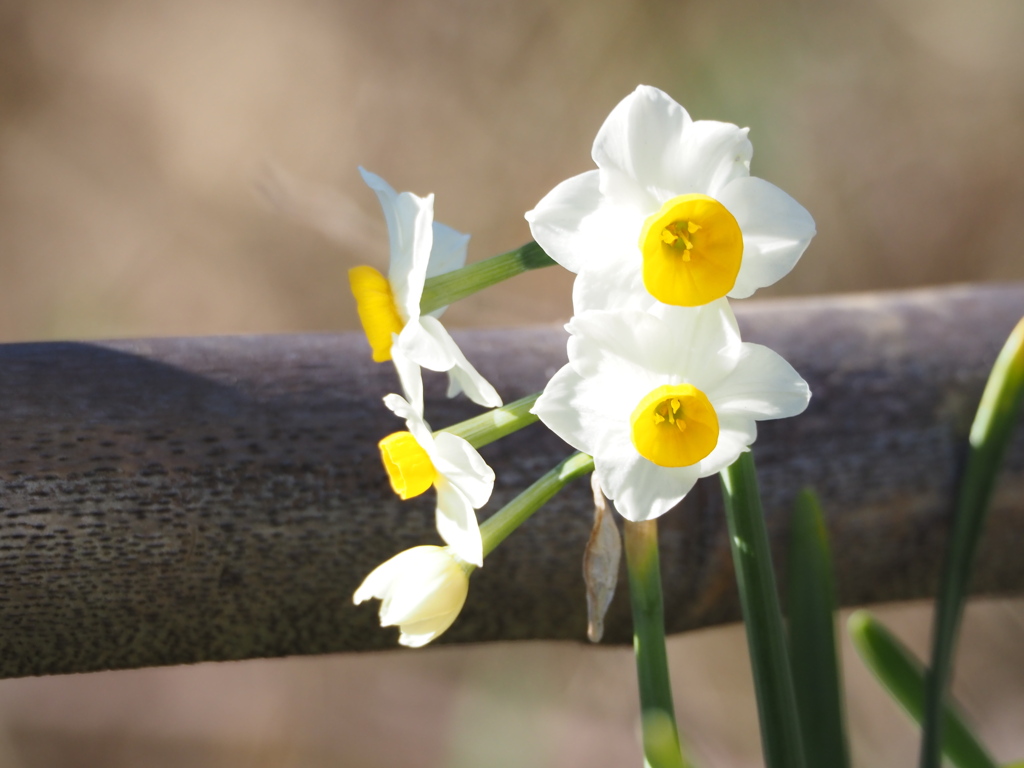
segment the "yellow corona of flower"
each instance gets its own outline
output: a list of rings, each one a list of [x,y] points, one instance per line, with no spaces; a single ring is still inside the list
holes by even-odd
[[[721,299],[704,306],[688,308],[661,305],[648,312],[633,310],[591,310],[575,315],[567,326],[569,363],[553,376],[532,410],[549,428],[578,450],[594,457],[595,473],[603,491],[624,517],[635,522],[657,517],[680,501],[698,479],[721,471],[746,450],[756,437],[756,421],[793,416],[804,410],[811,396],[805,382],[782,357],[764,346],[742,342],[728,301]]]
[[[383,462],[393,489],[404,500],[420,495],[433,486],[437,492],[436,523],[438,532],[454,553],[470,564],[483,566],[483,543],[475,511],[486,504],[493,490],[495,474],[475,449],[464,439],[444,431],[433,434],[421,411],[399,395],[391,394],[384,398],[385,405],[397,415],[406,421],[407,431],[393,433],[379,442]]]
[[[382,600],[379,614],[381,626],[399,626],[401,633],[398,643],[410,647],[420,647],[427,644],[449,628],[460,612],[468,595],[469,567],[446,548],[431,546],[419,546],[402,552],[379,566],[369,574],[354,594],[354,601],[357,605],[374,598]]]
[[[363,179],[376,194],[383,210],[390,241],[390,263],[387,277],[370,266],[358,266],[349,271],[350,286],[357,303],[357,310],[376,362],[393,360],[405,391],[413,402],[422,409],[421,368],[449,373],[449,397],[464,391],[471,400],[487,407],[498,407],[503,403],[496,391],[467,360],[439,319],[445,307],[422,316],[420,303],[426,279],[464,266],[469,237],[433,220],[433,195],[421,198],[409,192],[398,193],[380,177],[360,168]]]
[[[786,193],[766,181],[749,176],[752,147],[745,128],[714,121],[693,121],[684,109],[661,90],[643,85],[613,109],[598,133],[591,152],[598,169],[571,178],[558,185],[526,215],[535,239],[556,262],[579,275],[573,290],[576,313],[590,309],[649,308],[655,301],[674,306],[702,306],[723,297],[745,298],[790,272],[816,232],[810,214]]]

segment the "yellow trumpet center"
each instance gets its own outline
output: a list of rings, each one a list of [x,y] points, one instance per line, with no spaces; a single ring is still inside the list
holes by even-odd
[[[388,474],[391,485],[396,494],[404,500],[418,496],[430,488],[437,476],[437,471],[427,453],[409,431],[400,431],[387,436],[378,443],[384,466]]]
[[[667,467],[679,467],[692,465],[709,455],[717,445],[719,434],[719,424],[714,408],[703,392],[689,384],[659,386],[642,399],[631,414],[631,439],[638,452],[657,465]]]
[[[734,216],[717,200],[703,194],[686,194],[668,200],[658,211],[647,218],[641,231],[639,244],[643,258],[642,273],[644,284],[650,294],[663,303],[681,306],[701,306],[724,296],[733,288],[742,262],[743,248],[742,232]]]
[[[380,362],[391,360],[392,333],[400,333],[404,325],[395,302],[389,281],[377,270],[368,266],[358,266],[349,270],[349,280],[351,289],[357,303],[358,314],[372,351],[373,361]]]

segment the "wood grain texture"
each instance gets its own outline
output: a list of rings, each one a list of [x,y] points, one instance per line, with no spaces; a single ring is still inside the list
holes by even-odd
[[[0,448],[0,677],[232,659],[392,648],[397,633],[379,628],[374,605],[353,607],[350,594],[370,569],[403,548],[435,541],[432,494],[402,503],[389,490],[374,444],[400,425],[380,400],[398,385],[389,365],[373,365],[361,336],[345,334],[26,344],[0,346],[0,397],[5,413]],[[809,410],[799,418],[762,424],[755,450],[769,523],[780,560],[792,501],[800,487],[812,484],[822,496],[836,555],[840,596],[845,605],[925,597],[933,592],[967,428],[997,350],[1024,309],[1024,285],[740,303],[737,309],[745,339],[767,344],[785,356],[808,380],[814,394]],[[586,616],[581,561],[593,514],[588,483],[565,490],[494,553],[473,577],[469,602],[443,642],[585,638]],[[669,632],[678,632],[738,619],[738,605],[716,478],[709,480],[663,519],[661,538]],[[509,401],[538,390],[565,359],[564,332],[555,326],[456,334],[467,355]],[[1024,589],[1024,437],[1017,435],[998,488],[974,581],[976,592],[1011,593]],[[538,423],[481,451],[499,476],[488,515],[570,451]],[[427,414],[436,429],[478,412],[466,399],[444,399],[440,378],[429,378]],[[606,642],[629,641],[629,603],[622,588],[608,616]]]

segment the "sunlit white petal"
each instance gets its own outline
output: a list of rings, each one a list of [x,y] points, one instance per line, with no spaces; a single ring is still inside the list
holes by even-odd
[[[483,566],[483,548],[482,539],[474,508],[470,501],[462,491],[442,476],[435,485],[438,499],[435,517],[437,530],[441,537],[454,553],[467,562],[479,566]]]
[[[462,391],[473,401],[485,407],[493,408],[502,406],[502,399],[494,388],[469,362],[448,332],[439,321],[432,317],[423,317],[420,321],[423,329],[433,341],[434,347],[445,361],[443,368],[431,368],[435,370],[449,371],[449,383],[448,396],[452,397]],[[424,363],[424,367],[432,367]]]
[[[536,241],[560,264],[581,275],[574,290],[574,306],[577,313],[593,309],[644,308],[624,294],[631,292],[649,295],[640,273],[644,265],[640,240],[646,222],[667,202],[685,194],[707,195],[719,201],[735,218],[742,232],[743,252],[732,251],[733,265],[739,263],[739,273],[731,290],[733,272],[726,272],[721,287],[709,288],[711,299],[726,289],[733,298],[747,297],[759,288],[774,283],[792,269],[814,235],[814,221],[801,206],[771,184],[749,176],[753,149],[745,128],[718,121],[693,121],[682,107],[661,90],[641,85],[612,110],[595,137],[592,154],[598,169],[559,183],[527,216]],[[699,292],[695,295],[677,294],[671,300],[684,305],[704,299]],[[600,280],[592,281],[581,277],[593,270],[603,273]],[[666,300],[674,294],[654,292]]]
[[[752,419],[764,420],[790,417],[802,413],[807,407],[810,397],[810,392],[807,384],[786,360],[769,348],[751,343],[744,343],[734,369],[715,387],[712,401],[717,413],[742,415]]]
[[[623,253],[636,248],[636,233],[643,222],[643,215],[636,207],[626,206],[608,197],[600,190],[600,175],[598,171],[590,171],[561,182],[525,215],[534,238],[550,257],[570,271],[578,272],[616,262]]]
[[[567,326],[569,363],[556,373],[533,408],[542,421],[573,447],[594,457],[595,472],[605,494],[614,501],[617,509],[630,520],[640,521],[659,516],[679,502],[698,479],[718,472],[736,460],[756,438],[756,420],[800,413],[810,396],[806,384],[784,360],[769,349],[741,341],[734,315],[724,299],[695,309],[660,305],[647,313],[632,311],[588,311],[575,316]],[[642,455],[636,446],[652,439],[648,430],[643,438],[636,438],[636,419],[651,412],[637,409],[659,387],[685,384],[698,388],[717,417],[717,433],[702,459],[682,466],[662,466],[672,459],[657,464]],[[685,449],[675,457],[686,457]]]
[[[452,372],[449,393],[452,397],[462,390],[476,402],[489,407],[501,406],[501,400],[494,389],[469,363],[437,319],[443,312],[443,307],[421,318],[420,305],[426,279],[457,269],[465,264],[468,236],[433,220],[433,194],[420,198],[409,192],[398,193],[379,176],[360,168],[361,175],[378,197],[388,227],[391,255],[388,278],[395,305],[403,325],[389,352],[409,399],[422,409],[422,384],[420,374],[413,366],[440,372]]]
[[[759,288],[773,284],[790,272],[806,249],[815,234],[815,223],[807,210],[781,189],[761,179],[751,177],[734,180],[722,190],[719,199],[736,218],[743,233],[744,255],[737,281],[729,295],[734,298],[747,298]]]

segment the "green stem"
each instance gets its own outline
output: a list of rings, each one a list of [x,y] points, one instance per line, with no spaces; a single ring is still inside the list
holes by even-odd
[[[644,752],[646,764],[652,768],[680,768],[684,765],[676,723],[669,674],[665,639],[663,601],[660,572],[656,519],[642,522],[625,521],[625,546],[634,628],[634,642],[641,707]]]
[[[453,434],[466,440],[475,448],[479,448],[537,421],[538,417],[529,411],[542,393],[536,393],[515,401],[439,431]]]
[[[577,452],[566,458],[480,525],[485,557],[489,554],[520,525],[567,484],[577,478],[593,471],[593,459],[588,455]]]
[[[763,751],[768,768],[803,768],[805,760],[786,637],[775,581],[768,538],[762,511],[754,461],[750,452],[745,452],[729,467],[722,471],[721,476],[732,553],[746,630],[758,706]]]
[[[984,390],[969,436],[969,451],[964,475],[960,483],[952,529],[945,561],[934,621],[931,666],[927,681],[920,768],[939,768],[942,721],[940,715],[951,675],[957,636],[976,549],[1005,449],[1017,424],[1024,393],[1024,318],[1008,338],[995,363]]]
[[[556,264],[536,243],[532,241],[515,250],[489,258],[437,276],[427,278],[420,303],[422,315],[433,312],[483,289],[527,271]]]

